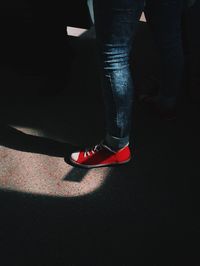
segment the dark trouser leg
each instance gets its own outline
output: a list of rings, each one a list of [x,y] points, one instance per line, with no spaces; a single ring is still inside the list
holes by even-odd
[[[183,75],[184,57],[183,53],[181,24],[182,14],[184,7],[184,0],[147,0],[146,5],[145,13],[146,17],[151,29],[158,48],[160,53],[161,65],[161,84],[160,97],[163,99],[168,99],[169,103],[172,104],[176,102],[180,91]]]

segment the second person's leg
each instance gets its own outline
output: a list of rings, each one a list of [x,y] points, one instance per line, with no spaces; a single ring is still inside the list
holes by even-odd
[[[170,105],[176,104],[180,91],[183,74],[184,57],[183,53],[182,36],[181,23],[182,15],[184,7],[184,0],[147,0],[145,14],[157,46],[160,53],[161,65],[161,81],[160,98],[164,101]]]

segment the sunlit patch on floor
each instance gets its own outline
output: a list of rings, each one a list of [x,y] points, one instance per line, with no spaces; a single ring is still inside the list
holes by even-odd
[[[103,185],[110,172],[110,168],[102,168],[86,170],[74,167],[65,163],[63,158],[61,158],[44,155],[18,151],[3,147],[0,147],[0,157],[1,161],[0,174],[0,188],[5,190],[14,191],[32,194],[43,195],[55,197],[77,197],[86,195],[96,191]]]
[[[140,20],[140,21],[145,22],[146,22],[146,18],[144,13],[142,13]]]
[[[84,34],[91,30],[92,29],[88,29],[90,30],[82,28],[74,27],[67,26],[66,29],[68,35],[71,36],[76,37],[80,37]],[[145,22],[146,22],[146,19],[144,14],[143,12],[140,18],[140,21]]]
[[[11,125],[12,127],[26,134],[33,136],[43,136],[42,130],[38,129],[34,127],[30,127],[26,126],[28,127],[23,126],[19,126]]]
[[[67,28],[67,32],[69,36],[78,37],[82,36],[81,35],[87,31],[87,29],[80,28],[74,27],[70,27],[68,26]]]

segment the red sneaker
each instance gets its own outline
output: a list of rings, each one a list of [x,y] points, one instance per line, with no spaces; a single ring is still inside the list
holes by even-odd
[[[102,144],[99,144],[94,147],[90,149],[83,150],[76,152],[72,153],[71,156],[70,160],[73,164],[86,168],[92,168],[103,167],[107,166],[124,164],[130,161],[131,157],[131,153],[129,147],[127,146],[121,149],[116,152],[112,150],[108,147],[107,146]]]

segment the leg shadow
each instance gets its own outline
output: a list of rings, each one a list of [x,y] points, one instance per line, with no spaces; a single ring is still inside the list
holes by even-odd
[[[13,149],[21,151],[36,153],[48,155],[58,157],[63,157],[68,156],[75,150],[75,146],[72,145],[68,143],[61,143],[61,142],[45,138],[26,134],[8,125],[1,125],[0,128],[0,145]]]

